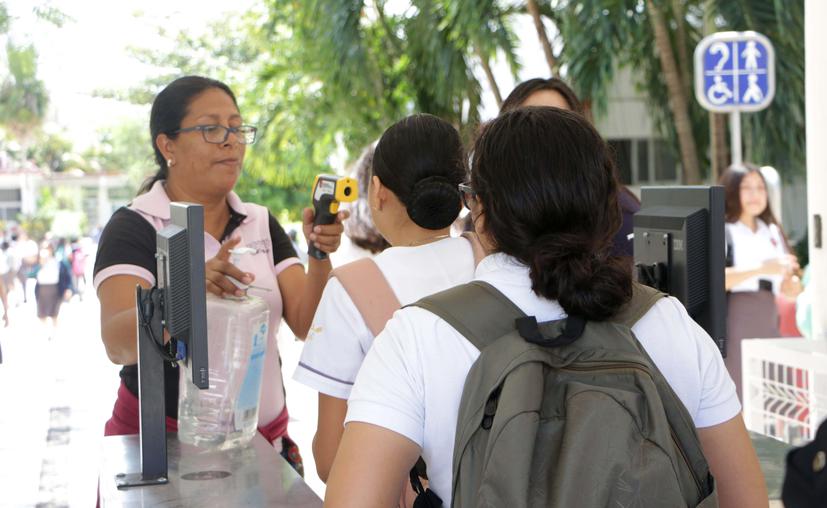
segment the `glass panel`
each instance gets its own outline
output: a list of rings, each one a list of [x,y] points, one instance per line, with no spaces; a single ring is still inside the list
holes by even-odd
[[[649,140],[637,140],[637,182],[634,183],[648,183],[650,178],[649,165]]]
[[[655,179],[658,181],[666,181],[673,182],[678,180],[677,160],[664,140],[654,140],[654,149]]]
[[[632,141],[627,139],[623,139],[619,140],[608,140],[608,143],[613,150],[620,180],[624,184],[631,184],[631,145]]]

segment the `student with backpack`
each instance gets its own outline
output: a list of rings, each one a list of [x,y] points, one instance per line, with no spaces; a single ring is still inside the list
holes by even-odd
[[[394,314],[367,354],[350,395],[345,429],[328,482],[326,507],[391,507],[397,500],[401,484],[420,455],[426,464],[430,487],[419,506],[475,506],[578,506],[767,506],[767,493],[755,453],[744,427],[735,390],[713,341],[688,315],[679,301],[633,283],[621,260],[609,255],[610,241],[621,222],[615,171],[607,146],[587,120],[576,114],[553,108],[523,108],[504,114],[483,127],[473,147],[471,181],[460,187],[487,255],[478,265],[473,282],[427,298]]]
[[[391,246],[371,259],[366,258],[335,268],[326,286],[315,315],[294,378],[319,392],[318,428],[312,445],[319,478],[326,480],[340,440],[351,387],[371,343],[394,311],[425,296],[468,281],[474,276],[474,259],[471,244],[464,238],[451,237],[449,229],[460,213],[462,205],[458,186],[467,176],[464,150],[458,133],[452,125],[432,115],[416,114],[399,121],[385,131],[375,148],[367,196],[374,225]]]

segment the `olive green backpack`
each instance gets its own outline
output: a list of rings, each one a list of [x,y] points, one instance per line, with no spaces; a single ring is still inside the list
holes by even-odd
[[[632,333],[631,328],[664,294],[635,283],[632,300],[612,319],[602,323],[574,318],[538,324],[492,286],[476,281],[427,297],[414,304],[440,316],[482,352],[467,374],[459,410],[453,459],[452,507],[532,508],[537,507],[717,507],[717,494],[690,415]],[[429,506],[429,501],[420,496],[415,506]]]

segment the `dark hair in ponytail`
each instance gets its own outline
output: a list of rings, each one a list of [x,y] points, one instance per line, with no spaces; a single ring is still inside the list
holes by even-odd
[[[157,136],[162,133],[173,139],[178,135],[172,133],[180,128],[182,119],[187,115],[189,107],[194,98],[210,88],[217,88],[228,94],[237,106],[236,97],[230,88],[225,84],[217,80],[199,76],[185,76],[175,80],[165,87],[155,98],[151,107],[150,120],[150,138],[155,157],[159,170],[142,184],[138,194],[142,194],[150,190],[156,182],[167,178],[169,169],[166,161],[156,143]]]
[[[631,296],[632,282],[628,269],[621,259],[610,256],[611,239],[621,224],[616,171],[606,144],[588,121],[578,113],[545,107],[529,107],[505,113],[483,127],[474,145],[472,165],[472,184],[483,207],[484,229],[494,243],[497,250],[516,258],[529,267],[533,290],[540,296],[558,301],[567,313],[593,320],[604,320],[614,315]]]
[[[458,187],[466,177],[465,157],[459,134],[451,124],[434,116],[426,114],[416,114],[405,118],[388,128],[381,137],[375,149],[373,163],[373,174],[398,197],[405,206],[412,221],[423,229],[437,230],[450,226],[457,218],[462,207]]]

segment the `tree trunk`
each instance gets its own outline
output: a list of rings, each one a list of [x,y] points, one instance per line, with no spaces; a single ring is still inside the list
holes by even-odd
[[[692,87],[691,67],[688,52],[688,38],[686,28],[686,23],[685,14],[681,0],[672,0],[672,8],[676,25],[676,37],[677,51],[679,71],[681,75],[681,81],[684,86],[684,92],[687,97],[691,97]]]
[[[489,63],[488,58],[484,56],[478,45],[475,45],[475,51],[481,63],[483,69],[496,101],[498,108],[502,106],[503,99],[499,88]]]
[[[688,110],[688,104],[675,59],[665,22],[662,13],[652,0],[647,0],[646,4],[648,9],[662,70],[668,91],[670,107],[678,139],[683,169],[683,179],[686,184],[700,184],[700,170],[697,151]]]
[[[710,156],[711,168],[709,181],[714,184],[723,172],[730,164],[730,157],[728,147],[726,115],[724,114],[709,112],[710,138]],[[716,30],[713,19],[715,9],[714,0],[706,0],[704,7],[704,34],[708,35]]]
[[[553,54],[552,48],[546,33],[539,8],[536,0],[527,0],[527,6],[528,10],[534,22],[538,37],[544,52],[547,63],[549,67],[551,76],[556,76],[558,73],[558,68],[556,60]]]

